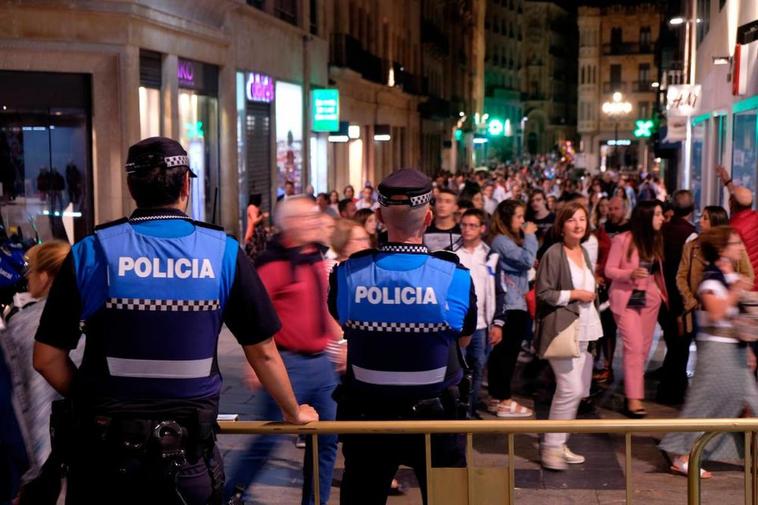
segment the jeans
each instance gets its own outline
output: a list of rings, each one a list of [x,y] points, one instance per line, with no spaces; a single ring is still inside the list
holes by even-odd
[[[483,377],[483,370],[486,360],[488,339],[487,328],[476,330],[472,336],[471,340],[465,351],[465,357],[468,365],[472,371],[472,382],[470,414],[474,414],[478,403]]]
[[[308,403],[317,410],[321,421],[336,420],[336,403],[331,396],[337,384],[337,377],[332,364],[325,354],[313,355],[305,355],[283,351],[281,355],[287,370],[298,403]],[[238,484],[248,488],[255,479],[278,444],[292,438],[284,436],[259,436],[254,438],[250,446],[230,467],[226,481],[225,492],[225,500],[229,500]],[[318,437],[320,504],[325,505],[329,499],[337,450],[337,435],[323,435]],[[311,450],[311,439],[307,436],[304,460],[302,505],[313,505],[313,474]],[[262,390],[258,395],[258,418],[271,421],[282,421],[281,411],[269,394]]]

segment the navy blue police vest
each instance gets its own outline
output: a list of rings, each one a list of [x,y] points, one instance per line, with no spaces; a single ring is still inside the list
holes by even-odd
[[[347,289],[347,311],[339,314],[348,344],[348,365],[346,383],[349,390],[390,399],[420,399],[435,397],[448,386],[460,381],[460,373],[450,376],[447,371],[451,348],[460,332],[450,327],[446,317],[446,301],[457,265],[453,262],[429,256],[418,268],[407,270],[387,270],[376,265],[376,255],[370,254],[350,258],[339,266],[339,275],[343,275]]]
[[[107,383],[98,387],[112,397],[131,398],[200,398],[220,394],[221,380],[216,360],[217,339],[222,326],[222,271],[226,240],[225,232],[196,225],[193,233],[182,237],[168,238],[140,234],[127,222],[96,230],[96,236],[107,263],[107,296],[104,309],[105,331],[103,346],[107,365]]]

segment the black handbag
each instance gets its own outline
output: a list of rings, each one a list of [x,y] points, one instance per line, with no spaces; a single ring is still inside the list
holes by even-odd
[[[646,305],[646,290],[634,289],[631,295],[627,304],[627,308],[638,309],[644,308]]]

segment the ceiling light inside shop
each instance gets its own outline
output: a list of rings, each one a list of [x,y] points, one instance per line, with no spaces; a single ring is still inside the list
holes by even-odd
[[[727,65],[731,62],[729,57],[722,56],[720,57],[713,57],[713,61],[712,59],[714,65]]]
[[[361,127],[358,125],[350,125],[348,129],[348,137],[351,139],[359,139],[361,136]]]

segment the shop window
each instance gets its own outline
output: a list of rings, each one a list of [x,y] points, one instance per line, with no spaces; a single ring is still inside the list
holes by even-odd
[[[91,165],[91,76],[83,74],[0,71],[0,169],[0,213],[5,230],[0,233],[20,233],[25,238],[48,240],[56,238],[72,242],[82,238],[91,231],[93,218],[93,193]]]
[[[274,11],[276,17],[294,25],[298,24],[298,4],[297,0],[275,0]]]
[[[733,117],[732,172],[732,177],[736,184],[748,188],[755,189],[758,182],[756,171],[758,159],[758,147],[755,142],[758,137],[758,109],[751,109],[735,113]]]
[[[277,188],[283,190],[285,180],[294,182],[296,192],[302,192],[306,183],[302,177],[303,112],[302,108],[303,96],[301,85],[277,81],[276,86],[276,142]]]
[[[160,53],[144,50],[140,50],[140,85],[138,90],[139,96],[140,136],[141,139],[160,135],[161,103],[162,69],[162,56]]]
[[[702,179],[704,164],[704,148],[705,140],[706,122],[704,121],[692,126],[692,143],[691,164],[690,187],[694,197],[695,203],[695,209],[700,209],[702,200]]]
[[[190,167],[197,176],[192,182],[190,205],[190,215],[197,220],[216,223],[219,217],[218,212],[220,201],[219,146],[218,137],[218,67],[180,58],[178,64],[178,78],[179,84],[178,107],[180,128],[179,141],[188,152]]]

